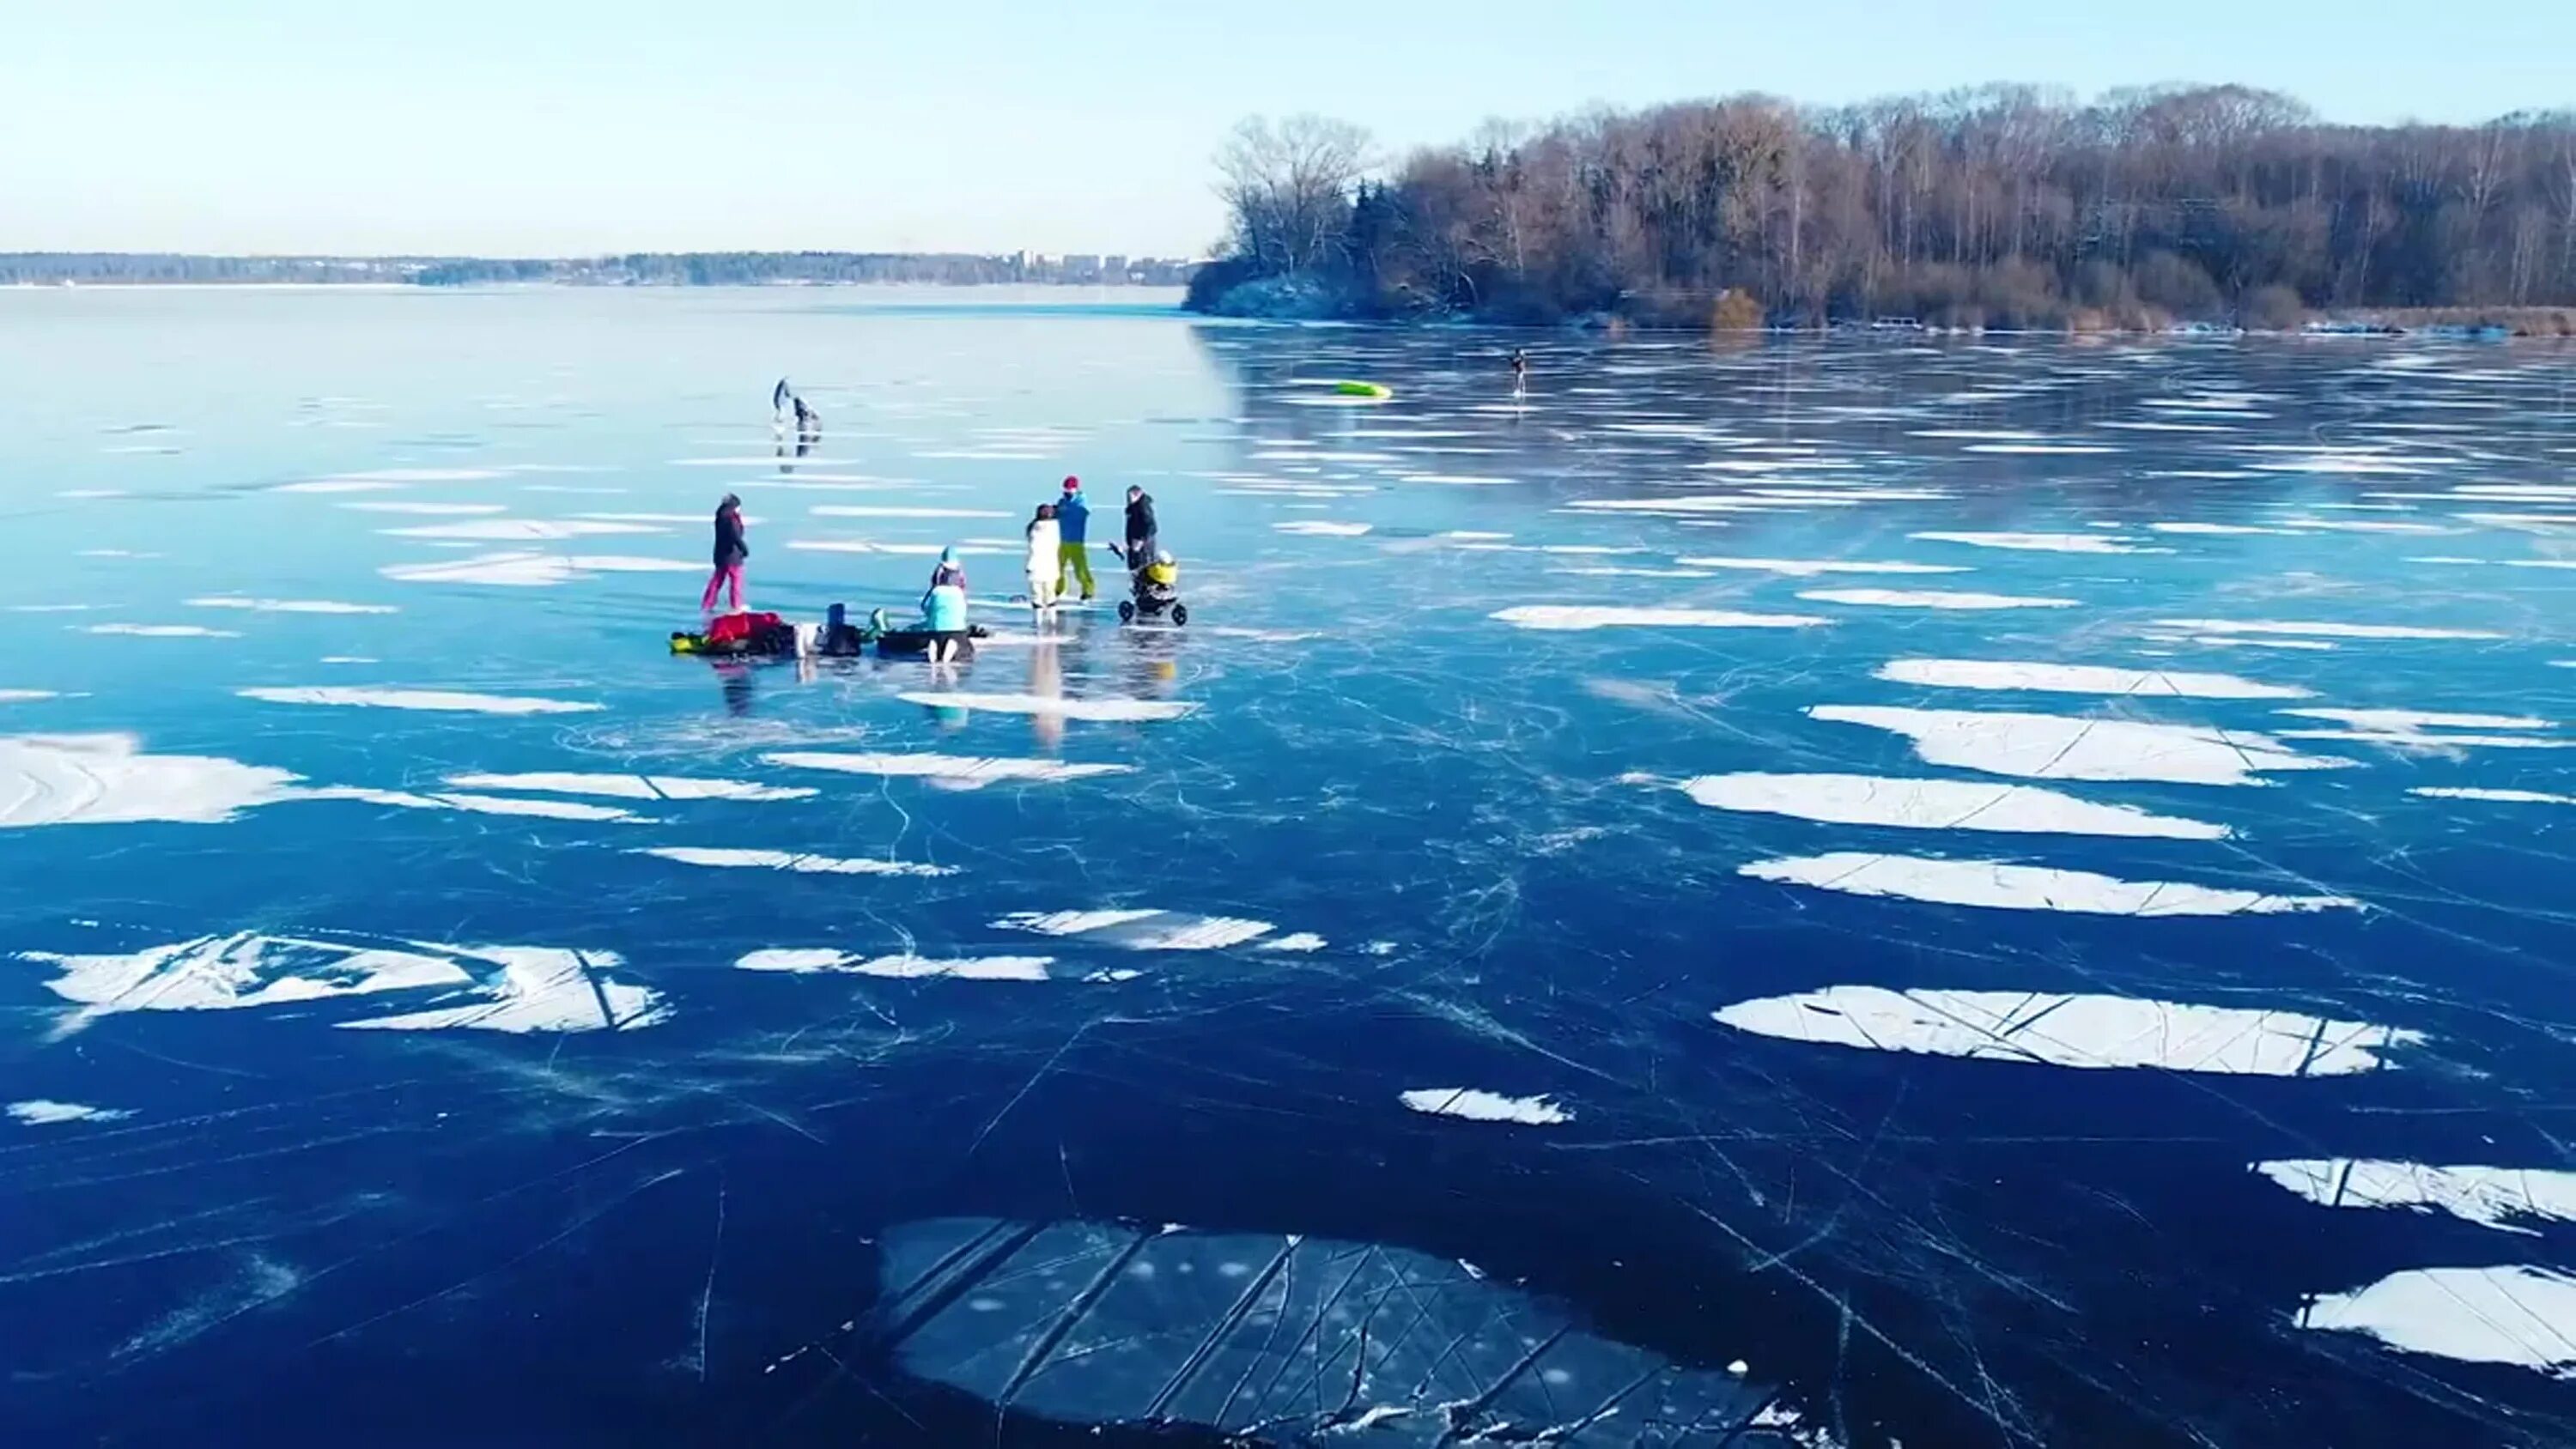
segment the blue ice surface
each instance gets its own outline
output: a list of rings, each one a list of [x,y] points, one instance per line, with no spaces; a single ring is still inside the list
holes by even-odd
[[[1140,306],[1090,310],[905,292],[169,292],[0,294],[0,503],[12,523],[0,692],[1,764],[0,1096],[131,1115],[0,1126],[0,1409],[24,1442],[956,1442],[1123,1425],[1113,1391],[1050,1368],[1050,1418],[917,1377],[865,1333],[883,1235],[929,1219],[1176,1223],[1466,1261],[1600,1341],[1703,1370],[1743,1360],[1814,1428],[1853,1444],[2556,1444],[2576,1432],[2555,1308],[2507,1328],[2537,1368],[2309,1325],[2338,1298],[2428,1268],[2576,1268],[2568,1226],[2306,1201],[2248,1169],[2267,1160],[2356,1159],[2561,1172],[2571,1002],[2565,803],[2412,790],[2576,796],[2572,601],[2576,434],[2565,351],[2342,339],[1747,343],[1202,324]],[[1713,1012],[1834,989],[2035,994],[2030,1028],[2084,1021],[2095,997],[2392,1028],[2371,1070],[2267,1076],[2195,1038],[2192,1057],[2079,1071],[2087,1039],[1949,1055],[1874,1018],[1875,1045],[1730,1028]],[[694,618],[716,498],[745,498],[753,603],[802,618],[917,599],[938,544],[962,540],[990,644],[972,665],[713,666],[663,649]],[[1824,704],[2214,726],[2342,764],[2228,784],[1998,773],[1992,742],[1929,760],[1904,733],[1806,716]],[[1931,830],[1707,808],[1672,785],[1741,771],[2022,784],[2230,828],[2224,840]],[[1193,615],[1178,631],[1074,612],[1041,645],[1018,610],[1020,524],[1072,472],[1107,516],[1131,482],[1154,493]],[[1848,853],[1967,860],[2360,904],[2312,911],[2128,918],[2070,910],[2079,886],[2003,909],[1744,877],[1747,864]],[[2110,696],[1890,683],[1893,659],[2012,661],[2231,674],[2312,698]],[[1083,778],[937,781],[776,763],[770,756],[930,755],[1123,767]],[[1822,617],[1813,627],[1516,629],[1501,611],[1615,606]],[[128,772],[139,754],[291,771],[218,821],[90,818],[174,813],[203,770]],[[520,715],[270,702],[240,692],[323,688],[454,692],[596,708]],[[812,789],[795,799],[676,798],[453,782],[542,772]],[[1459,1086],[1559,1103],[1571,1121],[1527,1126],[1408,1112],[1400,1093]],[[2072,599],[2069,607],[1941,611],[1799,598],[1845,588]],[[1800,577],[1680,563],[1703,557],[1937,563],[1962,573]],[[824,416],[823,438],[782,468],[765,393],[784,372]],[[499,518],[637,529],[518,543],[396,533]],[[402,569],[530,553],[541,585],[404,581]],[[104,1003],[70,964],[197,942]],[[1189,705],[1175,720],[1060,719],[1013,695]],[[2349,725],[2287,708],[2501,715],[2536,725]],[[1915,533],[2098,535],[2128,553],[1983,546]],[[2471,637],[2251,634],[2163,620],[2397,627]],[[642,850],[768,851],[807,868],[712,867]],[[397,609],[321,614],[190,605],[217,596]],[[1502,358],[1535,344],[1531,398],[1513,406]],[[1384,405],[1328,400],[1318,381],[1384,381]],[[592,806],[588,819],[492,812],[492,799]]]

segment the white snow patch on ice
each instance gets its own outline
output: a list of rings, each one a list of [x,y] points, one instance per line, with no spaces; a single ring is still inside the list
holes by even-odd
[[[2355,1291],[2324,1294],[2300,1312],[2298,1323],[2310,1329],[2362,1333],[2394,1348],[2458,1361],[2518,1366],[2562,1379],[2576,1377],[2576,1339],[2565,1326],[2576,1322],[2576,1278],[2544,1267],[2516,1265],[2490,1268],[2439,1268],[2401,1271]]]
[[[903,691],[897,697],[905,702],[937,708],[976,709],[1097,722],[1175,721],[1198,710],[1196,702],[1107,697],[1086,698],[958,691]]]
[[[771,949],[749,952],[735,962],[738,969],[767,972],[852,974],[895,979],[948,978],[993,981],[1048,981],[1053,958],[1041,956],[1007,956],[936,958],[905,953],[871,957],[825,949]]]
[[[1250,943],[1272,932],[1271,923],[1239,918],[1198,916],[1161,910],[1106,909],[1089,911],[1015,912],[994,922],[995,928],[1020,930],[1060,937],[1085,937],[1128,949],[1162,951],[1196,951],[1224,949]]]
[[[2297,530],[2275,527],[2191,521],[2166,521],[2147,524],[2150,530],[2161,534],[2176,535],[2225,536],[2292,535]]]
[[[1693,556],[1676,559],[1680,565],[1695,568],[1717,568],[1768,572],[1791,577],[1813,577],[1827,575],[1931,575],[1967,572],[1965,566],[1888,561],[1789,559],[1719,556]]]
[[[760,849],[681,847],[644,848],[633,852],[679,863],[705,867],[764,869],[813,874],[936,877],[956,874],[954,867],[867,858],[843,858]]]
[[[763,755],[762,762],[784,768],[822,770],[890,777],[924,778],[954,789],[973,789],[1004,781],[1057,782],[1130,772],[1135,767],[1124,764],[1069,762],[1050,759],[951,756],[943,754],[783,752]]]
[[[1612,627],[1769,628],[1800,628],[1827,624],[1831,621],[1815,616],[1664,607],[1544,605],[1518,605],[1495,612],[1489,617],[1522,629],[1544,631],[1580,631]]]
[[[122,636],[152,638],[239,638],[238,632],[193,625],[167,625],[124,623],[105,623],[80,627],[80,631],[94,635]]]
[[[350,801],[394,808],[466,811],[472,813],[591,822],[650,823],[626,810],[576,801],[445,792],[425,793],[352,787],[327,787],[297,792],[292,798],[319,801]]]
[[[1913,739],[1918,756],[1927,762],[2025,778],[2239,785],[2257,782],[2262,772],[2338,768],[2352,762],[2303,754],[2263,734],[2206,727],[2032,713],[1932,710],[1869,706],[1820,705],[1804,711],[1813,719],[1884,729]]]
[[[333,707],[365,707],[434,712],[476,713],[513,716],[579,713],[601,710],[601,705],[535,697],[490,695],[470,692],[333,686],[244,688],[235,692],[241,697],[268,703]]]
[[[1372,525],[1366,523],[1323,520],[1292,520],[1273,523],[1273,529],[1283,533],[1305,536],[1338,537],[1360,537],[1372,531]]]
[[[188,607],[273,613],[332,615],[378,615],[400,612],[395,606],[362,604],[323,600],[295,600],[261,599],[232,596],[196,597],[185,601]]]
[[[1894,990],[1873,986],[1834,986],[1817,991],[1735,1003],[1713,1014],[1726,1026],[1764,1036],[1843,1047],[2091,1069],[2145,1068],[2222,1074],[2297,1077],[2353,1074],[2380,1067],[2383,1052],[2423,1041],[2416,1031],[2286,1012],[2177,1003],[2127,997],[2008,991]]]
[[[2250,890],[2207,887],[2182,882],[2126,880],[2088,872],[1996,862],[1839,852],[1819,856],[1758,861],[1739,868],[1741,876],[1865,896],[1878,896],[1969,907],[2143,917],[2300,913],[2359,906],[2359,901],[2335,896],[2278,896]]]
[[[543,792],[643,800],[719,800],[753,802],[805,799],[820,793],[812,788],[763,785],[755,782],[683,777],[547,772],[501,774],[476,773],[447,776],[446,784],[460,789]]]
[[[0,736],[0,828],[136,822],[221,823],[242,810],[291,798],[297,777],[288,772],[222,758],[144,753],[136,736],[122,734]]]
[[[2576,796],[2524,790],[2465,787],[2413,787],[2407,793],[2420,797],[2502,803],[2553,804],[2576,806]]]
[[[2519,1234],[2538,1235],[2540,1222],[2576,1222],[2576,1172],[2479,1166],[2438,1166],[2391,1160],[2309,1159],[2260,1162],[2254,1170],[2283,1188],[2324,1206],[2352,1208],[2395,1208],[2438,1211],[2481,1226]]]
[[[1910,534],[1910,538],[1920,541],[1956,543],[1976,547],[2005,550],[2097,554],[2127,554],[2141,552],[2139,548],[2115,538],[2094,534],[2031,533],[1958,531],[1923,531]]]
[[[2303,688],[2267,685],[2229,675],[2030,662],[1936,659],[1900,659],[1881,666],[1875,675],[1883,680],[1924,686],[2122,696],[2180,697],[2222,699],[2285,699],[2311,697],[2314,692]]]
[[[378,1030],[439,1030],[463,1028],[520,1033],[640,1029],[669,1019],[658,992],[643,986],[609,980],[598,974],[621,963],[616,954],[533,947],[433,947],[499,965],[499,976],[484,978],[466,1003],[400,1015],[340,1022],[341,1027]]]
[[[2081,601],[2067,598],[2016,596],[1977,592],[1880,590],[1874,589],[1827,589],[1804,591],[1797,595],[1801,600],[1850,605],[1961,611],[2077,607]]]
[[[12,689],[0,689],[0,703],[16,703],[40,701],[59,697],[55,691],[47,690],[10,688]]]
[[[2555,722],[2538,717],[2420,711],[2403,709],[2363,709],[2310,707],[2281,710],[2286,715],[2339,722],[2361,730],[2398,733],[2411,733],[2435,729],[2508,730],[2541,730],[2557,728]]]
[[[2282,635],[2375,640],[2495,640],[2505,636],[2493,632],[2477,630],[2368,624],[2328,621],[2302,621],[2183,619],[2161,619],[2154,621],[2156,627],[2213,635]]]
[[[1531,1125],[1557,1125],[1573,1120],[1573,1115],[1547,1096],[1511,1097],[1485,1090],[1461,1087],[1406,1090],[1399,1095],[1404,1106],[1418,1113],[1456,1117],[1474,1121]]]
[[[451,523],[422,525],[382,530],[388,536],[425,539],[493,541],[549,541],[591,536],[651,534],[667,531],[659,526],[598,520],[486,518]]]
[[[88,1121],[103,1122],[121,1120],[131,1116],[130,1112],[83,1104],[44,1099],[31,1099],[8,1103],[6,1113],[20,1123],[32,1126],[52,1125]]]
[[[1695,777],[1677,786],[1700,805],[1731,811],[1780,815],[1821,822],[1941,830],[1963,829],[2013,833],[2046,833],[2203,840],[2227,838],[2232,832],[2224,825],[2153,814],[2133,807],[2093,802],[2043,788],[1972,781],[1891,778],[1861,775],[1740,773]]]

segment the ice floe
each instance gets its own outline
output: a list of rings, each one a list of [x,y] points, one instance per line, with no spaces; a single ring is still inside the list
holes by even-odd
[[[2220,699],[2287,699],[2311,697],[2314,692],[2303,688],[2267,685],[2229,675],[2034,662],[1937,659],[1899,659],[1880,666],[1875,677],[1895,683],[1987,690],[2068,693],[2110,696],[2178,697]]]
[[[1920,541],[1953,543],[1989,549],[2090,554],[2126,554],[2160,551],[2143,549],[2117,538],[2094,534],[2035,533],[1954,531],[1922,531],[1909,534],[1910,538]]]
[[[2178,882],[2126,880],[2089,872],[1989,861],[1839,852],[1810,857],[1763,860],[1740,867],[1739,874],[1752,878],[1864,896],[1886,897],[1969,907],[2143,917],[2300,913],[2360,906],[2347,897],[2283,895]]]
[[[2323,1206],[2349,1208],[2391,1208],[2438,1211],[2468,1222],[2513,1233],[2537,1236],[2541,1222],[2576,1222],[2576,1172],[2482,1166],[2436,1166],[2404,1161],[2339,1159],[2304,1159],[2258,1162],[2253,1170],[2280,1186]]]
[[[1738,1002],[1713,1013],[1718,1022],[1755,1035],[1852,1048],[2091,1069],[2149,1068],[2203,1073],[2289,1077],[2347,1075],[2383,1066],[2383,1053],[2422,1042],[2421,1033],[2388,1026],[2327,1019],[2294,1012],[2213,1006],[2114,996],[2010,991],[1894,990],[1873,986],[1836,986],[1810,992]]]
[[[140,822],[219,823],[246,809],[292,798],[297,777],[288,772],[217,757],[147,754],[136,737],[124,734],[0,737],[0,828]]]
[[[805,974],[848,974],[897,979],[947,978],[992,981],[1048,981],[1054,958],[1041,956],[924,957],[908,953],[872,956],[825,949],[768,949],[746,953],[734,963],[743,970]]]
[[[1880,590],[1876,589],[1824,589],[1799,592],[1800,600],[1850,605],[1961,611],[2077,607],[2081,601],[2067,598],[2016,596],[1981,592]]]
[[[943,709],[980,709],[1003,713],[1045,716],[1092,722],[1135,722],[1176,720],[1198,710],[1196,702],[1107,697],[1086,698],[958,691],[903,691],[896,696],[905,702]]]
[[[1399,1096],[1403,1105],[1414,1112],[1485,1122],[1504,1122],[1528,1125],[1557,1125],[1573,1120],[1573,1115],[1546,1096],[1511,1097],[1480,1089],[1464,1088],[1429,1088],[1403,1091]]]
[[[1814,577],[1828,575],[1939,575],[1970,571],[1964,566],[1891,561],[1792,559],[1722,556],[1689,556],[1675,560],[1685,567],[1708,569],[1728,569],[1767,572],[1790,577]]]
[[[5,1110],[12,1119],[29,1126],[57,1125],[78,1122],[111,1122],[131,1117],[131,1112],[84,1104],[45,1099],[30,1099],[8,1103]]]
[[[2159,815],[2127,806],[2093,802],[2043,788],[1972,781],[1897,778],[1842,774],[1737,773],[1684,779],[1676,787],[1703,806],[1737,812],[1772,814],[1822,822],[1916,829],[2068,834],[2202,840],[2227,838],[2232,832],[2224,825]]]
[[[685,777],[554,772],[451,774],[444,783],[459,789],[541,792],[656,801],[714,800],[745,802],[781,801],[811,798],[820,792],[812,788],[764,785],[755,782]]]
[[[323,600],[287,600],[250,598],[234,596],[211,596],[185,600],[188,607],[272,613],[329,615],[380,615],[400,612],[395,606],[362,604]]]
[[[2223,620],[2208,619],[2155,619],[2155,627],[2212,635],[2279,635],[2378,640],[2493,640],[2505,637],[2495,632],[2479,630],[2369,624],[2327,621]]]
[[[1127,764],[1071,762],[1038,758],[971,757],[926,753],[845,753],[808,751],[763,754],[763,763],[794,769],[810,769],[890,777],[922,778],[951,789],[974,789],[1001,782],[1061,782],[1129,772],[1135,768]]]
[[[240,697],[267,703],[332,707],[362,707],[435,712],[474,713],[511,716],[567,714],[598,711],[602,705],[537,697],[488,695],[473,692],[332,686],[305,687],[258,687],[236,690]]]
[[[2304,754],[2267,735],[2211,727],[2031,713],[1937,710],[1871,706],[1819,705],[1804,711],[1813,719],[1882,729],[1912,738],[1918,756],[1930,763],[2027,778],[2233,785],[2256,783],[2264,772],[2339,768],[2352,762]]]
[[[2455,1267],[2401,1271],[2355,1291],[2324,1294],[2299,1311],[2298,1322],[2305,1328],[2363,1334],[2397,1349],[2459,1361],[2523,1367],[2561,1379],[2576,1377],[2576,1339],[2565,1326],[2576,1323],[2576,1278],[2545,1267],[2516,1265],[2490,1268]]]
[[[1544,631],[1581,631],[1613,627],[1754,628],[1800,628],[1827,624],[1831,621],[1818,616],[1664,607],[1548,605],[1517,605],[1494,612],[1490,617],[1522,629]]]
[[[1159,951],[1218,950],[1249,944],[1273,932],[1271,923],[1240,918],[1199,916],[1156,909],[1100,909],[1084,911],[1014,912],[994,922],[995,927],[1059,937],[1077,937],[1127,949]]]
[[[844,858],[761,849],[685,847],[652,847],[631,852],[683,864],[719,868],[762,869],[811,874],[936,877],[957,874],[955,867],[869,858]]]

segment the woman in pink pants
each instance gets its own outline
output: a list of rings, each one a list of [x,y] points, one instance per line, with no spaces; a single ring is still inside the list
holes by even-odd
[[[714,612],[720,590],[729,588],[731,610],[741,612],[744,606],[743,566],[749,556],[738,496],[728,493],[714,515],[713,573],[702,597],[701,609],[705,614]]]

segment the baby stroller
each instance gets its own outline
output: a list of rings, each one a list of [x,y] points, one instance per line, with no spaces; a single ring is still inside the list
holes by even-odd
[[[1183,626],[1187,623],[1188,609],[1180,597],[1177,586],[1178,571],[1176,561],[1168,551],[1158,551],[1149,561],[1131,553],[1127,559],[1131,572],[1131,599],[1119,601],[1117,612],[1122,623],[1167,617],[1173,626]]]

